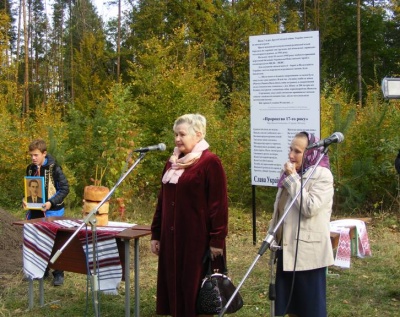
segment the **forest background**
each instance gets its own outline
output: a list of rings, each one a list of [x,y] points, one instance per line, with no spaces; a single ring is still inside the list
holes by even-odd
[[[0,205],[14,210],[20,208],[25,169],[30,160],[27,148],[32,139],[40,137],[48,141],[48,150],[62,166],[72,188],[66,202],[69,209],[81,206],[84,186],[97,183],[111,188],[136,157],[132,149],[162,142],[166,143],[168,151],[148,154],[143,161],[116,190],[114,196],[124,198],[127,210],[133,213],[144,205],[155,204],[162,169],[174,146],[172,128],[175,118],[185,113],[196,112],[204,114],[208,120],[207,140],[212,150],[221,158],[227,174],[230,204],[248,209],[252,204],[252,190],[250,172],[249,36],[276,33],[318,30],[320,35],[321,87],[321,137],[326,137],[336,130],[346,135],[343,143],[330,146],[329,152],[335,181],[335,212],[361,214],[388,212],[399,215],[399,177],[393,165],[399,148],[400,104],[397,100],[383,100],[380,84],[384,77],[397,77],[400,73],[400,1],[326,0],[199,0],[187,1],[165,0],[118,0],[109,2],[110,6],[119,8],[117,17],[104,22],[90,0],[55,0],[49,9],[42,0],[0,0],[0,145],[1,186]],[[256,204],[258,211],[271,212],[275,188],[257,187]]]

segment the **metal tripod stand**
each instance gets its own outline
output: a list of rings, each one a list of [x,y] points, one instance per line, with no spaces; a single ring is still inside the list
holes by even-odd
[[[270,249],[271,253],[270,259],[271,269],[272,272],[273,270],[275,258],[275,253],[279,248],[275,240],[276,233],[286,217],[296,200],[311,177],[314,173],[316,168],[319,164],[328,151],[327,145],[323,150],[321,155],[312,169],[309,175],[304,181],[302,186],[293,198],[289,205],[285,209],[283,214],[273,229],[269,231],[264,239],[256,257],[252,263],[242,279],[238,285],[235,291],[230,298],[217,317],[222,317],[225,313],[241,287],[251,272],[261,256],[264,254],[267,249]],[[270,291],[269,299],[271,300],[271,317],[275,317],[274,308],[275,293],[274,286],[274,281],[275,277],[273,271],[270,276],[271,276]]]
[[[83,227],[89,224],[92,230],[93,256],[93,272],[91,275],[91,279],[93,290],[94,303],[95,317],[100,317],[99,310],[98,296],[99,286],[97,273],[96,248],[96,239],[94,239],[97,229],[96,225],[97,221],[95,216],[100,207],[112,196],[116,189],[138,164],[143,159],[146,154],[145,152],[141,152],[138,158],[135,162],[120,178],[114,186],[98,205],[83,219],[83,222],[75,231],[65,243],[54,255],[50,260],[52,264],[56,261],[63,251],[75,237]]]

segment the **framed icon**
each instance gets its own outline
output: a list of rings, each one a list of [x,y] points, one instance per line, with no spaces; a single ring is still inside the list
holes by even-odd
[[[45,188],[44,177],[36,176],[25,176],[24,179],[25,196],[25,200],[27,204],[27,209],[31,209],[33,210],[37,209],[41,210],[45,199]]]

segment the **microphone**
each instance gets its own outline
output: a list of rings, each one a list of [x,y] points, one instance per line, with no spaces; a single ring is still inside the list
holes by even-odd
[[[333,143],[341,143],[344,139],[344,135],[340,132],[335,132],[329,137],[324,139],[310,145],[306,147],[307,151],[309,149],[321,147],[325,147]]]
[[[166,145],[163,143],[159,143],[161,144],[149,146],[147,147],[141,148],[134,150],[134,152],[145,153],[149,151],[165,151],[166,149]]]

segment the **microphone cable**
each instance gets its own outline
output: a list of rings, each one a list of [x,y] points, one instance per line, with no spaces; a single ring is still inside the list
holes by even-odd
[[[304,168],[304,160],[306,151],[304,151],[303,154],[301,167],[300,188],[301,191],[300,196],[300,203],[298,219],[298,224],[296,242],[294,261],[293,273],[292,278],[292,282],[289,295],[288,301],[284,311],[283,316],[285,316],[289,307],[290,306],[293,295],[295,280],[297,260],[298,254],[298,250],[299,238],[301,226],[300,227],[303,198],[303,174],[305,173]],[[282,255],[282,260],[283,258],[283,253]]]
[[[122,170],[121,174],[117,182],[120,180],[128,169],[129,162],[131,159],[134,152],[133,150],[129,152],[127,156],[123,167]]]

